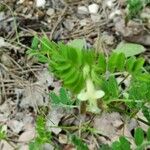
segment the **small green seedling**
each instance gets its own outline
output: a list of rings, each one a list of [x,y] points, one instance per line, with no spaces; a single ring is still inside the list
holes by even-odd
[[[138,14],[140,14],[142,10],[145,6],[150,4],[150,0],[127,0],[127,11],[128,9],[127,16],[128,20],[135,18],[138,16],[140,15]]]
[[[36,135],[35,139],[30,142],[29,145],[29,150],[41,150],[43,145],[47,143],[51,143],[51,132],[47,130],[46,125],[46,121],[44,117],[45,116],[38,116],[36,120]]]
[[[6,140],[7,139],[7,135],[6,131],[6,129],[7,131],[6,126],[0,126],[0,140]]]

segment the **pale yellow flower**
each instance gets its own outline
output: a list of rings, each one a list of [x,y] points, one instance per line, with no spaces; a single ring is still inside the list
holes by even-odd
[[[99,113],[100,111],[100,110],[97,105],[97,99],[98,99],[102,98],[105,94],[104,91],[100,90],[96,90],[92,81],[89,77],[86,81],[86,89],[82,91],[82,92],[78,94],[77,98],[81,101],[88,101],[88,105],[87,107],[88,111],[95,113]]]

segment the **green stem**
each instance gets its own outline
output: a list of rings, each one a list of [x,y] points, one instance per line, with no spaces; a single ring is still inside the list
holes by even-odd
[[[150,145],[150,141],[147,141],[145,142],[141,145],[136,148],[136,150],[145,150],[143,149]]]
[[[115,100],[110,100],[105,103],[108,104],[109,104],[113,102],[133,102],[133,99],[113,99]],[[140,103],[144,103],[142,101],[138,100],[134,100],[134,102]]]

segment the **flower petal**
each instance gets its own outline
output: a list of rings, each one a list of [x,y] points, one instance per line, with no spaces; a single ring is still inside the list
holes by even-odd
[[[77,98],[81,101],[87,101],[88,99],[88,94],[85,92],[81,92],[83,93],[78,94]]]
[[[104,91],[100,90],[99,90],[95,92],[94,98],[97,99],[101,98],[105,95]]]

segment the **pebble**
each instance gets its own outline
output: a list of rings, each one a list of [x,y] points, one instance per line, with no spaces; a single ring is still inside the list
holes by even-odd
[[[110,46],[114,44],[114,40],[115,40],[113,36],[108,34],[107,32],[104,32],[102,36],[102,38],[105,43]]]
[[[54,13],[54,9],[50,8],[49,8],[46,13],[48,16],[52,16]]]
[[[92,4],[88,6],[88,7],[90,14],[97,14],[99,9],[99,5],[98,5],[95,3]]]
[[[91,14],[91,18],[94,23],[95,21],[95,23],[100,21],[101,17],[99,14]]]
[[[16,3],[19,4],[23,4],[25,0],[20,0]]]
[[[112,9],[112,8],[114,5],[115,0],[107,0],[106,2],[106,6],[110,9]]]
[[[81,21],[79,22],[81,26],[85,26],[87,23],[88,22],[87,19],[81,19],[83,20],[79,20]]]
[[[109,19],[114,19],[114,17],[119,16],[122,14],[121,10],[117,10],[113,11],[111,14],[110,12]]]
[[[45,7],[46,1],[47,0],[36,0],[36,7]]]
[[[78,9],[78,13],[81,14],[88,14],[89,12],[87,7],[85,6],[79,6]]]
[[[4,12],[0,12],[0,21],[4,19],[5,15],[4,17]]]
[[[64,25],[67,30],[68,28],[68,31],[70,31],[74,28],[74,24],[71,20],[67,19],[65,19],[67,20],[63,22],[63,26]]]

